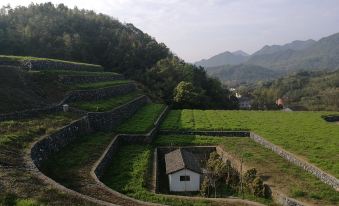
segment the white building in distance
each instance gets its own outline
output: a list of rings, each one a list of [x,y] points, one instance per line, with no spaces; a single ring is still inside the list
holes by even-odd
[[[166,172],[168,176],[169,180],[169,188],[171,192],[188,192],[199,191],[200,189],[201,173],[201,169],[200,164],[196,157],[192,153],[185,150],[181,148],[173,151],[169,153],[165,154]]]

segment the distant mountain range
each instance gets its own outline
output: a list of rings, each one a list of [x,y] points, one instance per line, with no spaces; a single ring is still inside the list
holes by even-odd
[[[247,61],[248,60],[250,55],[240,50],[233,52],[231,52],[227,51],[214,56],[208,59],[204,59],[194,63],[196,65],[202,66],[205,67],[212,67],[226,65],[235,65],[240,64]]]
[[[235,86],[242,83],[248,83],[257,81],[262,80],[272,80],[277,78],[283,75],[283,73],[281,72],[276,71],[268,69],[267,68],[255,65],[240,64],[238,65],[228,65],[213,67],[209,67],[207,71],[207,73],[214,77],[219,78],[224,83],[230,86]]]
[[[212,57],[206,60],[202,60],[194,63],[197,65],[203,66],[210,75],[217,76],[222,80],[228,80],[232,77],[237,78],[232,80],[240,81],[247,80],[249,81],[264,80],[285,74],[301,70],[311,71],[316,70],[320,71],[325,70],[332,70],[339,69],[339,32],[330,36],[323,38],[318,41],[313,40],[299,41],[299,40],[283,45],[279,45],[265,46],[261,49],[251,55],[249,55],[243,51],[231,52],[225,52]],[[248,72],[257,72],[256,78],[250,79]],[[234,76],[235,72],[234,69],[238,69],[237,74]],[[239,64],[243,64],[240,66],[236,66]],[[250,71],[252,67],[254,71]]]

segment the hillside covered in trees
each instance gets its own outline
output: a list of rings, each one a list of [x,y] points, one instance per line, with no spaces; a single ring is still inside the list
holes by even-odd
[[[174,104],[179,107],[183,106],[199,108],[236,108],[236,99],[232,97],[227,89],[223,88],[220,82],[207,76],[203,69],[186,63],[174,55],[163,43],[159,43],[153,38],[131,24],[123,24],[110,16],[76,8],[71,9],[62,4],[56,5],[49,3],[42,4],[32,4],[27,7],[20,6],[15,8],[3,7],[0,11],[0,54],[11,55],[31,56],[60,59],[98,64],[104,66],[106,70],[122,73],[128,77],[142,83],[154,99],[160,99],[169,104]],[[178,98],[174,102],[174,93],[178,93],[176,88],[180,82],[191,84],[191,88],[188,92],[195,96],[193,104],[181,103],[182,99]]]
[[[249,92],[253,94],[255,107],[260,108],[264,106],[274,105],[275,100],[278,98],[283,98],[286,106],[297,109],[304,110],[330,110],[339,111],[339,70],[331,72],[301,72],[259,85]]]

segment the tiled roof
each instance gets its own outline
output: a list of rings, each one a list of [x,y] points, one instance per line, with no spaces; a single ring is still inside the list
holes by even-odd
[[[184,149],[180,148],[169,153],[165,154],[166,172],[166,174],[170,174],[183,169],[188,169],[195,172],[200,173],[201,173],[201,169],[200,164],[197,158],[190,152]]]

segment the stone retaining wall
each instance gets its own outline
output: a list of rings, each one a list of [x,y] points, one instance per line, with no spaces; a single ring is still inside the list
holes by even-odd
[[[108,81],[120,80],[124,79],[123,75],[118,74],[114,75],[103,75],[106,73],[102,73],[102,75],[88,76],[90,75],[59,75],[59,81],[66,85],[79,84],[86,83],[90,83]]]
[[[298,158],[294,155],[275,145],[256,134],[252,132],[250,134],[250,138],[256,142],[271,150],[285,159],[294,164],[302,168],[308,172],[314,175],[318,178],[323,182],[331,186],[338,191],[339,191],[339,180],[333,176],[325,172],[313,165],[302,160]]]
[[[129,84],[123,84],[111,87],[101,88],[102,89],[82,90],[78,90],[69,92],[66,96],[61,102],[61,104],[78,101],[90,101],[103,99],[107,98],[121,95],[126,94],[130,92],[132,92],[136,90],[136,84],[132,83],[127,83]]]
[[[193,135],[212,136],[219,136],[236,137],[247,137],[251,134],[250,133],[249,131],[182,131],[178,130],[174,131],[168,130],[160,130],[159,134],[164,135],[176,134],[177,135]]]
[[[114,138],[110,144],[106,149],[102,156],[98,161],[93,168],[93,175],[97,176],[100,179],[103,173],[103,172],[111,162],[112,158],[116,153],[118,150],[121,144],[147,144],[154,139],[159,129],[159,127],[163,120],[166,116],[169,110],[169,109],[168,105],[159,116],[155,122],[154,127],[151,131],[146,134],[119,134]]]
[[[129,102],[110,111],[106,112],[89,112],[88,114],[88,118],[92,128],[96,130],[97,131],[111,131],[117,127],[120,123],[130,117],[140,108],[146,104],[149,100],[147,96],[142,96],[138,98]]]
[[[59,103],[57,105],[53,105],[45,108],[37,109],[26,110],[5,114],[0,114],[0,121],[16,120],[36,117],[42,114],[49,114],[57,112],[63,111],[62,105],[68,103],[76,101],[81,101],[96,100],[122,95],[136,90],[136,85],[133,83],[129,84],[124,84],[116,86],[99,89],[88,90],[84,90],[72,91],[66,95],[64,99]],[[73,112],[77,114],[81,114],[85,115],[87,112],[79,110],[75,108],[70,108],[70,112]]]
[[[44,137],[35,143],[31,150],[31,158],[36,166],[39,168],[42,161],[48,159],[49,155],[59,151],[64,147],[74,140],[80,136],[90,133],[92,131],[87,117],[84,117],[78,120],[77,120],[55,132],[49,135]]]
[[[228,131],[161,131],[160,134],[186,134],[195,135],[218,136],[228,136],[228,135],[248,137],[258,143],[271,150],[280,156],[292,163],[300,167],[306,171],[312,174],[318,178],[323,182],[331,186],[336,190],[339,191],[339,180],[333,176],[325,172],[313,165],[296,157],[296,156],[275,145],[261,137],[253,132],[241,131],[240,132],[232,131],[226,132]]]

